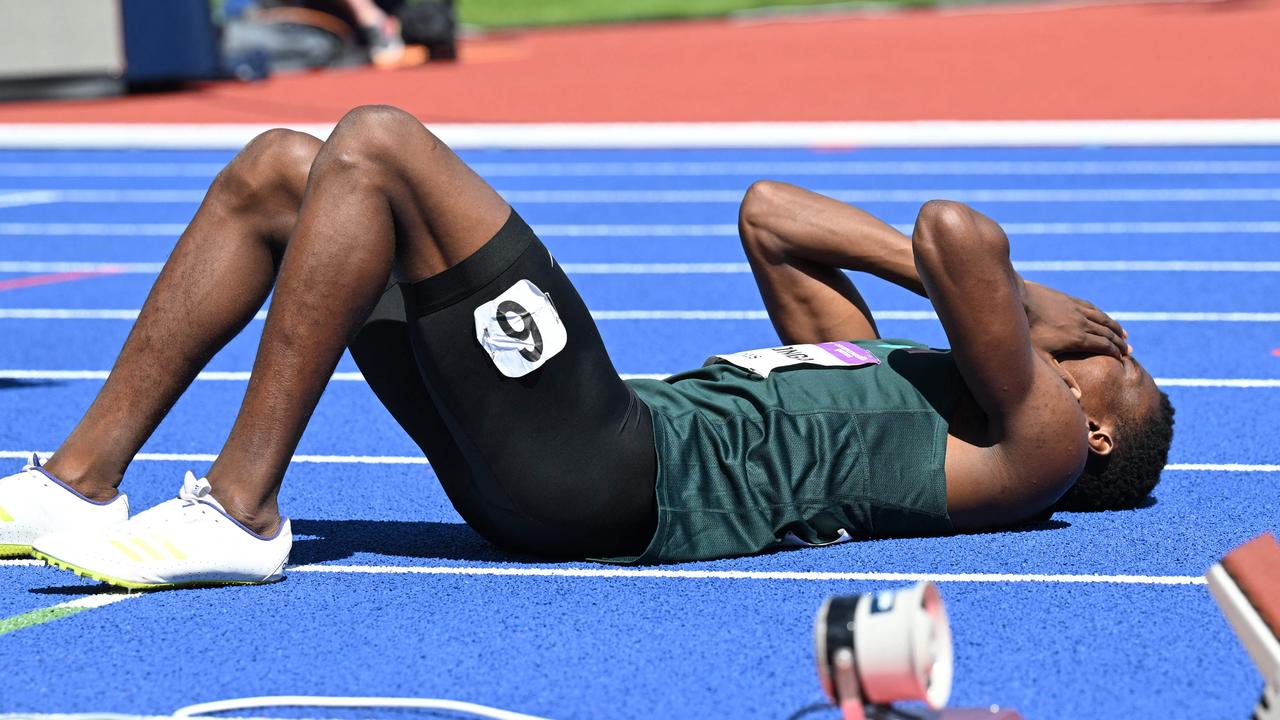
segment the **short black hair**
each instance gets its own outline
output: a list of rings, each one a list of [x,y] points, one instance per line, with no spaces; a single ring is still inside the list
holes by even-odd
[[[1117,417],[1117,443],[1112,452],[1106,455],[1090,454],[1083,471],[1073,487],[1056,503],[1055,509],[1069,511],[1086,511],[1128,509],[1136,507],[1154,488],[1166,463],[1173,435],[1174,409],[1167,394],[1161,391],[1158,406],[1141,418]]]

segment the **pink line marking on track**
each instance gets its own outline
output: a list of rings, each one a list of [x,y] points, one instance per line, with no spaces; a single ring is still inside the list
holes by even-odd
[[[44,274],[5,280],[0,280],[0,292],[51,284],[75,281],[107,275],[117,274],[121,271],[113,266],[105,265],[98,269],[87,271],[68,272]]]

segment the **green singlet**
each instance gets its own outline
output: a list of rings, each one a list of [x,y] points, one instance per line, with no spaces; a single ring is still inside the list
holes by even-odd
[[[790,542],[813,545],[886,535],[933,535],[950,533],[944,464],[949,419],[964,384],[949,351],[934,350],[913,341],[884,339],[852,342],[880,360],[879,364],[845,367],[788,366],[773,370],[765,377],[731,364],[715,363],[661,380],[628,380],[651,411],[656,446],[658,523],[655,535],[642,556],[604,559],[616,563],[653,563],[703,560],[756,553]]]

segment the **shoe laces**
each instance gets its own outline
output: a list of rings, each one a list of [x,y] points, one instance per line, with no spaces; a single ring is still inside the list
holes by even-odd
[[[39,469],[43,467],[43,465],[38,455],[34,453],[32,453],[28,462],[23,466],[23,472],[26,472]]]
[[[177,521],[182,522],[190,522],[205,515],[210,505],[216,502],[211,495],[212,487],[206,478],[197,478],[191,471],[187,471],[176,501],[170,501],[154,508],[158,509],[167,505],[171,507],[173,502],[180,503],[179,512],[175,513],[163,513],[151,519],[152,511],[146,511],[135,517],[141,518],[146,515],[153,523],[157,520],[166,523]]]
[[[186,505],[203,504],[207,501],[203,499],[210,495],[212,489],[211,485],[206,478],[197,478],[192,471],[187,471],[184,477],[183,484],[177,497]]]

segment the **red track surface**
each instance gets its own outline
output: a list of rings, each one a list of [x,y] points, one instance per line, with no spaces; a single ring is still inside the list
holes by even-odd
[[[1227,0],[1216,2],[1138,4],[1082,7],[1042,6],[762,22],[721,21],[542,30],[464,42],[462,63],[394,71],[356,70],[281,77],[259,84],[215,83],[193,92],[96,101],[0,105],[0,122],[333,122],[354,104],[391,103],[436,122],[905,120],[914,119],[1280,118],[1280,0]]]

